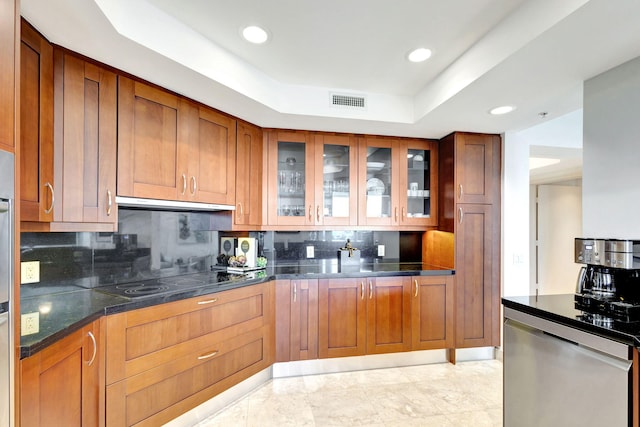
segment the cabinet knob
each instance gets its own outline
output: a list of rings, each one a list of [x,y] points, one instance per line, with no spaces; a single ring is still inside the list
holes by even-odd
[[[55,203],[55,193],[52,185],[48,182],[46,182],[45,185],[50,191],[51,193],[51,200],[50,207],[47,209],[45,209],[44,213],[47,214],[51,213]]]

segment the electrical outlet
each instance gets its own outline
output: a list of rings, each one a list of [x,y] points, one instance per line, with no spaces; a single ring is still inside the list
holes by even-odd
[[[314,246],[306,246],[306,252],[307,258],[314,258]]]
[[[380,257],[384,257],[385,255],[385,246],[383,245],[378,245],[378,256]]]
[[[35,334],[39,332],[39,312],[35,312],[31,313],[21,314],[21,336],[29,335],[31,334]]]
[[[30,261],[26,262],[21,262],[21,284],[38,283],[40,280],[40,261]]]

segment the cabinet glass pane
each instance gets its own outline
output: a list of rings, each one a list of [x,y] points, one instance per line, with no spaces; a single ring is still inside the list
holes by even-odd
[[[430,217],[430,190],[429,151],[413,149],[409,149],[407,158],[408,168],[408,172],[407,205],[407,216],[415,218],[425,218]]]
[[[323,183],[324,205],[324,217],[349,217],[350,197],[350,190],[349,185],[351,172],[349,163],[350,147],[348,146],[325,144],[323,154]]]
[[[278,142],[278,197],[277,204],[279,216],[304,216],[305,210],[305,158],[306,145],[303,143],[289,142]]]
[[[366,216],[370,218],[381,218],[390,217],[391,213],[391,148],[368,147],[367,152],[366,212]]]

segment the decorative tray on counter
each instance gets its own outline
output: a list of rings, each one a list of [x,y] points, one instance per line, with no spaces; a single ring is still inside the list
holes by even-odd
[[[227,272],[238,273],[242,273],[252,271],[265,269],[265,267],[257,267],[259,266],[254,267],[240,266],[234,267],[228,266],[227,268]]]

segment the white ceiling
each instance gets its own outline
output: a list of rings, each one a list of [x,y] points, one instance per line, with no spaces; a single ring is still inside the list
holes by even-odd
[[[582,81],[640,55],[640,2],[636,0],[454,0],[326,0],[322,1],[250,0],[219,1],[201,0],[21,0],[22,15],[53,42],[109,64],[261,126],[439,138],[455,130],[498,133],[522,130],[582,108]],[[364,96],[368,101],[365,112],[330,107],[330,92]],[[240,39],[240,28],[250,24],[262,25],[271,33],[271,41],[258,47]],[[406,53],[421,45],[435,51],[431,59],[418,65],[406,62]],[[488,109],[507,103],[518,108],[507,116],[489,116]],[[539,112],[548,112],[543,120]]]

